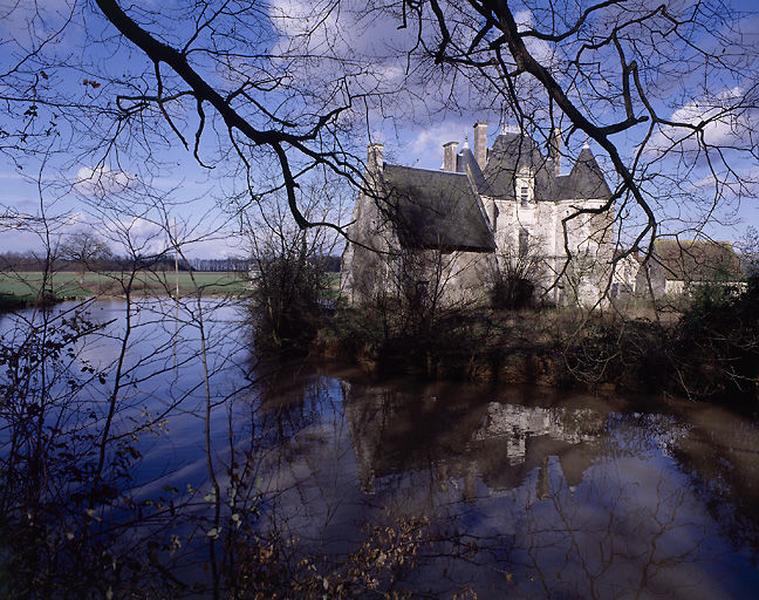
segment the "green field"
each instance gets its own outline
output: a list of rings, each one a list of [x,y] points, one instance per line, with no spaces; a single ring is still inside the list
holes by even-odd
[[[52,275],[52,290],[55,297],[61,299],[80,299],[97,295],[118,297],[123,295],[124,284],[128,281],[128,274],[115,272],[88,272],[83,274],[75,272],[57,272]],[[180,272],[178,275],[180,296],[195,295],[199,289],[203,295],[238,295],[243,293],[249,288],[243,273],[225,272],[202,272],[196,273]],[[0,300],[3,304],[14,306],[34,301],[38,297],[44,275],[40,272],[24,272],[22,273],[0,273]],[[170,272],[141,272],[136,277],[131,287],[134,293],[147,295],[158,294],[162,295],[175,294],[177,275]]]

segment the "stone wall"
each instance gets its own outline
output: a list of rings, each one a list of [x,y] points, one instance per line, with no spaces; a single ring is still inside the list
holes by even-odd
[[[341,269],[341,289],[351,303],[363,303],[368,302],[385,291],[389,266],[388,255],[390,249],[398,248],[397,239],[389,224],[380,212],[376,199],[361,193],[356,203],[353,214],[353,223],[347,231],[353,243],[348,243],[343,254]]]
[[[494,281],[494,276],[497,269],[495,258],[492,254],[472,252],[455,252],[448,255],[442,255],[447,259],[444,276],[443,300],[446,305],[479,304],[487,302],[489,293]]]
[[[519,238],[521,229],[528,232],[530,251],[543,257],[543,267],[537,275],[539,285],[546,289],[551,287],[564,268],[567,257],[562,219],[575,212],[578,201],[573,200],[532,202],[523,207],[518,200],[495,200],[485,197],[486,210],[494,227],[497,252],[502,262],[505,256],[516,256],[519,250]],[[614,244],[608,226],[611,222],[611,215],[582,215],[567,222],[567,240],[573,259],[566,271],[566,275],[548,299],[556,303],[588,305],[596,304],[609,283]],[[583,201],[583,207],[599,207],[603,201]]]

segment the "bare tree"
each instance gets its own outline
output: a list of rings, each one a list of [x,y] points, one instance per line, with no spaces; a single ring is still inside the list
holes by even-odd
[[[751,195],[755,180],[739,166],[757,157],[753,126],[757,104],[755,73],[756,51],[742,14],[721,0],[653,5],[643,0],[544,3],[527,1],[520,11],[507,2],[475,0],[459,3],[396,0],[357,7],[347,0],[326,1],[309,15],[279,16],[272,8],[229,0],[205,1],[178,8],[126,8],[115,0],[98,0],[93,4],[71,0],[49,20],[40,7],[7,6],[8,15],[28,26],[6,36],[14,50],[3,79],[7,115],[24,126],[8,137],[3,151],[15,156],[36,152],[44,141],[74,134],[82,155],[97,156],[96,167],[115,170],[122,167],[120,150],[144,165],[143,171],[162,164],[160,150],[174,146],[186,149],[200,167],[215,167],[240,175],[251,203],[282,186],[295,221],[301,227],[312,224],[299,208],[299,183],[306,180],[315,165],[321,165],[363,187],[360,161],[352,151],[351,133],[374,128],[373,120],[386,117],[389,84],[366,66],[381,55],[362,54],[350,45],[359,33],[348,28],[361,18],[394,31],[392,51],[407,58],[406,72],[393,81],[400,115],[450,95],[443,105],[460,110],[457,84],[440,83],[464,80],[476,107],[497,106],[503,116],[548,145],[554,128],[562,129],[571,146],[589,138],[599,145],[618,181],[611,198],[603,206],[579,210],[569,221],[585,213],[610,213],[614,228],[627,228],[625,253],[647,249],[663,223],[698,232],[723,206]],[[54,44],[83,23],[87,41],[104,52],[121,48],[134,60],[128,78],[115,73],[113,62],[88,54],[84,64],[74,64]],[[63,73],[83,73],[77,92],[59,83]],[[275,181],[262,180],[255,168],[263,162],[276,169]],[[402,109],[401,100],[421,96],[437,88],[423,103]],[[340,37],[346,44],[328,44],[330,36]]]
[[[547,145],[558,127],[572,149],[589,138],[603,150],[607,166],[617,179],[611,199],[596,208],[579,208],[563,219],[567,264],[557,273],[580,286],[585,273],[579,248],[568,245],[571,222],[601,216],[591,235],[605,231],[626,245],[610,262],[649,248],[662,227],[698,232],[720,215],[721,206],[750,196],[755,182],[744,166],[756,162],[756,44],[743,34],[742,17],[717,0],[652,4],[646,0],[525,2],[523,12],[503,0],[392,0],[364,3],[334,0],[307,7],[311,14],[279,17],[295,29],[275,28],[270,3],[218,0],[157,4],[72,0],[49,3],[3,1],[0,76],[0,151],[17,176],[52,169],[59,177],[30,176],[40,203],[26,211],[6,203],[0,206],[1,233],[25,227],[39,242],[43,269],[38,298],[51,294],[60,239],[70,232],[72,209],[57,206],[75,199],[96,232],[125,258],[120,271],[109,275],[123,304],[117,317],[92,318],[88,301],[12,316],[0,342],[3,372],[0,384],[2,528],[12,552],[13,596],[76,594],[159,596],[265,593],[331,593],[330,582],[345,582],[394,543],[373,544],[350,556],[343,573],[301,562],[300,579],[276,520],[264,539],[259,514],[277,495],[260,485],[271,441],[294,422],[276,419],[261,431],[262,399],[245,395],[256,379],[247,357],[250,343],[231,336],[246,325],[216,317],[235,302],[229,295],[210,305],[195,272],[191,294],[185,296],[156,265],[170,256],[188,258],[192,244],[229,238],[234,224],[245,233],[256,261],[256,292],[280,340],[290,336],[284,322],[319,308],[328,286],[317,259],[339,246],[343,220],[320,202],[333,191],[316,186],[328,174],[372,195],[354,146],[355,136],[368,137],[396,110],[401,123],[440,109],[462,110],[462,99],[473,96],[475,108],[495,110]],[[395,330],[430,330],[445,312],[444,296],[460,273],[474,269],[465,256],[436,245],[384,254],[395,267],[386,273],[385,316]],[[139,438],[162,435],[166,417],[177,412],[197,420],[203,455],[204,490],[163,490],[148,498],[127,485],[141,457]],[[738,305],[740,322],[729,315],[705,344],[698,319],[679,343],[718,358],[707,376],[723,369],[742,390],[755,391],[756,337],[734,335],[757,327],[750,296]],[[204,172],[209,194],[226,212],[176,201],[190,186],[158,179]],[[611,330],[604,350],[588,343],[589,381],[602,382],[619,353],[621,337]],[[361,55],[354,40],[374,24],[389,26],[393,36],[381,49],[386,59],[376,71],[366,68],[379,54]],[[199,538],[212,576],[197,589],[183,575],[197,573]],[[214,382],[246,366],[242,389],[213,391]],[[392,569],[416,552],[416,532],[411,526],[409,547],[393,553]],[[518,252],[511,270],[516,281],[524,280],[531,262]],[[343,586],[356,596],[377,586],[371,573],[356,586]],[[346,16],[365,20],[353,31],[338,24]],[[242,412],[250,418],[243,433],[234,427]],[[725,389],[720,380],[704,389]]]
[[[553,282],[552,275],[543,255],[541,240],[528,237],[526,230],[522,230],[516,243],[511,243],[499,253],[497,267],[492,276],[492,284],[491,297],[493,306],[499,308],[516,309],[529,307],[536,302],[550,302],[550,298],[546,298],[547,288],[551,288]]]
[[[112,251],[106,242],[91,232],[82,231],[68,235],[66,241],[61,245],[60,252],[61,257],[78,266],[79,272],[79,279],[80,285],[84,285],[85,274],[89,270],[95,270],[106,260],[112,256]]]
[[[335,230],[327,228],[301,229],[290,212],[286,201],[279,201],[265,209],[260,206],[241,207],[239,212],[242,229],[250,257],[251,311],[258,328],[257,347],[262,349],[272,347],[280,349],[303,350],[314,337],[325,313],[337,294],[337,283],[327,270],[327,263],[342,245],[342,239]],[[336,182],[326,171],[322,171],[322,177],[303,187],[303,213],[310,219],[341,224],[350,191],[340,180]]]

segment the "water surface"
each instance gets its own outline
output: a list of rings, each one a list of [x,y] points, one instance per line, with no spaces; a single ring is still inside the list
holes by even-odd
[[[395,587],[416,594],[443,597],[475,593],[480,597],[592,597],[731,598],[754,597],[759,585],[759,432],[756,419],[724,408],[672,400],[572,393],[525,386],[432,383],[406,378],[378,381],[351,369],[300,364],[265,366],[256,359],[244,309],[212,302],[175,309],[166,303],[143,306],[135,311],[126,354],[127,384],[120,399],[115,431],[140,430],[134,441],[141,457],[130,466],[129,491],[140,501],[161,496],[166,489],[209,491],[209,459],[223,494],[237,494],[238,472],[254,473],[250,480],[261,507],[257,526],[263,530],[275,526],[292,534],[297,555],[330,557],[337,563],[362,544],[372,526],[419,522],[424,536],[413,563],[394,572]],[[126,332],[124,304],[98,301],[87,308],[92,320],[106,325],[100,333],[79,346],[76,360],[102,367],[111,379]],[[87,400],[103,415],[105,387],[93,386]],[[0,322],[4,340],[19,335],[18,322],[8,315]],[[204,339],[207,348],[205,367],[198,349]],[[179,577],[205,577],[178,569]],[[210,453],[205,442],[206,430],[211,438]],[[154,535],[170,536],[168,528]]]

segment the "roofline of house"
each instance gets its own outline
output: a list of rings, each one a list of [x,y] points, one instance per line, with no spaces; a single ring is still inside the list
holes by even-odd
[[[390,167],[401,168],[411,170],[429,172],[448,175],[453,175],[467,177],[467,174],[455,171],[447,171],[438,169],[417,167],[413,167],[405,165],[401,165],[392,163],[385,163],[384,167]]]
[[[462,252],[470,252],[484,254],[493,254],[496,250],[495,245],[486,247],[480,246],[457,245],[457,246],[438,245],[428,244],[414,244],[410,245],[401,243],[404,247],[412,249],[429,250],[435,250],[443,253]]]

